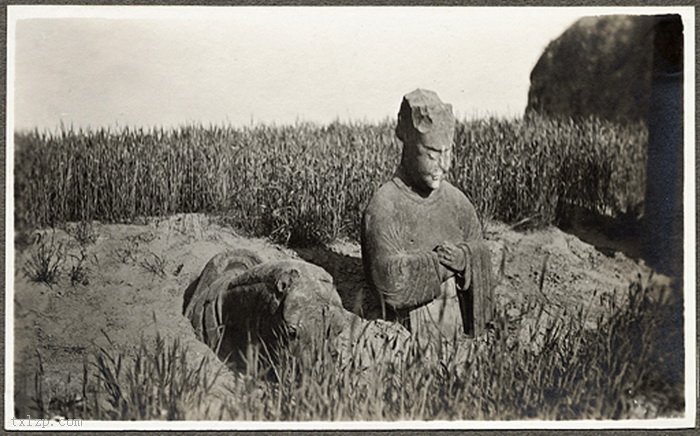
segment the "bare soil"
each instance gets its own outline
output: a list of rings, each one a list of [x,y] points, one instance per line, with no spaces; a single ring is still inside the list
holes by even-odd
[[[24,270],[36,249],[37,234],[17,236],[15,256],[14,313],[14,385],[16,414],[22,416],[35,405],[35,377],[42,364],[45,396],[80,390],[83,362],[100,347],[117,347],[128,351],[137,346],[143,337],[153,337],[157,332],[166,339],[178,337],[189,348],[192,361],[197,362],[205,355],[215,356],[205,345],[196,340],[188,320],[182,314],[183,292],[211,257],[224,249],[245,248],[257,251],[264,259],[301,258],[321,266],[333,275],[344,302],[348,301],[364,284],[359,244],[349,241],[338,241],[327,246],[293,250],[259,239],[245,237],[217,224],[213,218],[195,214],[183,214],[138,225],[111,225],[93,224],[97,239],[84,247],[86,255],[87,281],[72,285],[68,272],[76,263],[82,247],[70,231],[55,230],[55,238],[66,246],[66,257],[58,283],[51,285],[32,281]],[[592,314],[602,310],[607,300],[621,300],[630,282],[640,275],[646,278],[651,272],[641,261],[632,260],[619,252],[602,251],[556,228],[518,232],[501,223],[487,223],[485,231],[492,250],[498,302],[515,317],[529,295],[543,294],[554,303],[573,310],[579,306],[589,307]],[[223,383],[236,375],[226,372],[219,380]],[[51,238],[51,232],[43,231],[41,238]],[[205,418],[195,412],[193,418]]]

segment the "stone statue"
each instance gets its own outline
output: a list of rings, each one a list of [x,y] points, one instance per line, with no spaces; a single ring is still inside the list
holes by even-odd
[[[329,341],[334,355],[345,357],[361,354],[363,358],[384,353],[391,358],[392,350],[386,346],[389,338],[395,346],[403,346],[408,338],[407,330],[381,320],[367,321],[344,309],[331,277],[323,268],[301,260],[263,261],[256,253],[242,249],[233,249],[218,254],[212,258],[185,292],[183,312],[193,326],[196,336],[214,350],[220,359],[239,369],[245,366],[249,345],[258,346],[264,343],[267,352],[274,353],[282,347],[294,345],[301,350],[309,350],[314,340]],[[369,366],[371,360],[365,359]]]
[[[409,329],[421,333],[438,333],[449,338],[462,331],[471,336],[481,334],[492,319],[494,301],[489,250],[483,241],[481,225],[473,205],[461,191],[444,179],[451,165],[455,121],[451,105],[443,103],[433,91],[418,89],[404,96],[400,109],[395,133],[403,144],[402,159],[393,179],[380,187],[372,197],[363,216],[362,233],[362,257],[367,279],[371,287],[378,295],[383,318],[399,322]]]

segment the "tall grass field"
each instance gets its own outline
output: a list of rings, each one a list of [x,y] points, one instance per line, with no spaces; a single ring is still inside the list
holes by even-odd
[[[57,133],[27,132],[15,134],[15,217],[18,228],[55,225],[68,221],[99,220],[103,222],[126,222],[142,216],[167,215],[180,212],[206,212],[224,215],[232,226],[279,242],[302,245],[330,241],[341,236],[357,239],[361,214],[374,189],[390,178],[399,161],[401,145],[394,137],[392,122],[377,124],[351,124],[267,126],[244,128],[191,126],[178,129],[63,130]],[[457,127],[451,180],[472,200],[483,218],[514,222],[527,218],[543,225],[554,222],[561,204],[568,204],[611,215],[629,212],[644,202],[646,131],[641,124],[624,127],[595,120],[578,123],[535,118],[510,120],[492,119],[460,122]]]
[[[549,419],[615,419],[677,415],[683,408],[683,393],[682,301],[662,305],[657,297],[665,292],[641,280],[630,284],[624,303],[610,302],[605,313],[590,325],[584,308],[551,305],[544,293],[531,296],[517,312],[534,322],[529,331],[510,316],[509,307],[497,307],[495,330],[486,337],[466,343],[457,339],[437,344],[423,344],[414,339],[388,358],[337,352],[329,347],[333,339],[321,335],[311,348],[282,350],[275,361],[266,358],[265,349],[250,350],[247,372],[218,394],[216,419],[272,420]],[[21,230],[60,226],[68,222],[134,223],[146,217],[198,212],[216,215],[225,224],[252,236],[261,236],[289,246],[313,246],[344,238],[358,240],[361,215],[373,192],[393,175],[400,159],[401,145],[393,134],[394,123],[344,123],[235,127],[194,125],[175,129],[64,129],[53,132],[25,131],[15,133],[15,224]],[[642,124],[622,126],[593,119],[577,122],[536,118],[463,120],[456,126],[454,162],[448,178],[471,199],[483,219],[515,223],[556,224],[569,205],[612,217],[639,212],[644,201],[647,133]],[[98,349],[84,365],[81,402],[59,398],[39,402],[36,407],[46,414],[89,419],[186,419],[211,397],[222,366],[205,357],[192,368],[183,343],[156,337],[155,342],[124,351],[116,347]],[[40,364],[36,389],[41,400],[43,368]],[[50,269],[50,263],[36,263],[42,271]]]

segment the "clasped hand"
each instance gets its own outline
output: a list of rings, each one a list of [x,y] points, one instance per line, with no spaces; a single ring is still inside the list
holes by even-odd
[[[437,254],[439,260],[442,265],[450,269],[456,273],[463,273],[466,267],[466,260],[464,252],[462,249],[449,242],[444,242],[433,249]]]

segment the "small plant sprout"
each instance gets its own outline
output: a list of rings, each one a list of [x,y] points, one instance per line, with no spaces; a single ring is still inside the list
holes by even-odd
[[[80,254],[78,255],[71,254],[70,256],[73,260],[73,264],[71,265],[71,269],[69,274],[72,286],[75,286],[79,284],[85,285],[89,285],[88,273],[89,271],[86,262],[88,258],[87,254],[84,248],[81,248]]]
[[[56,284],[60,273],[60,269],[65,260],[65,248],[62,242],[56,240],[55,230],[51,230],[50,237],[45,233],[39,233],[34,245],[32,253],[24,268],[26,275],[32,280],[36,282],[42,282],[51,285]]]
[[[145,270],[153,274],[162,278],[166,276],[166,268],[167,262],[165,257],[160,256],[155,253],[149,253],[140,261],[139,265]]]

